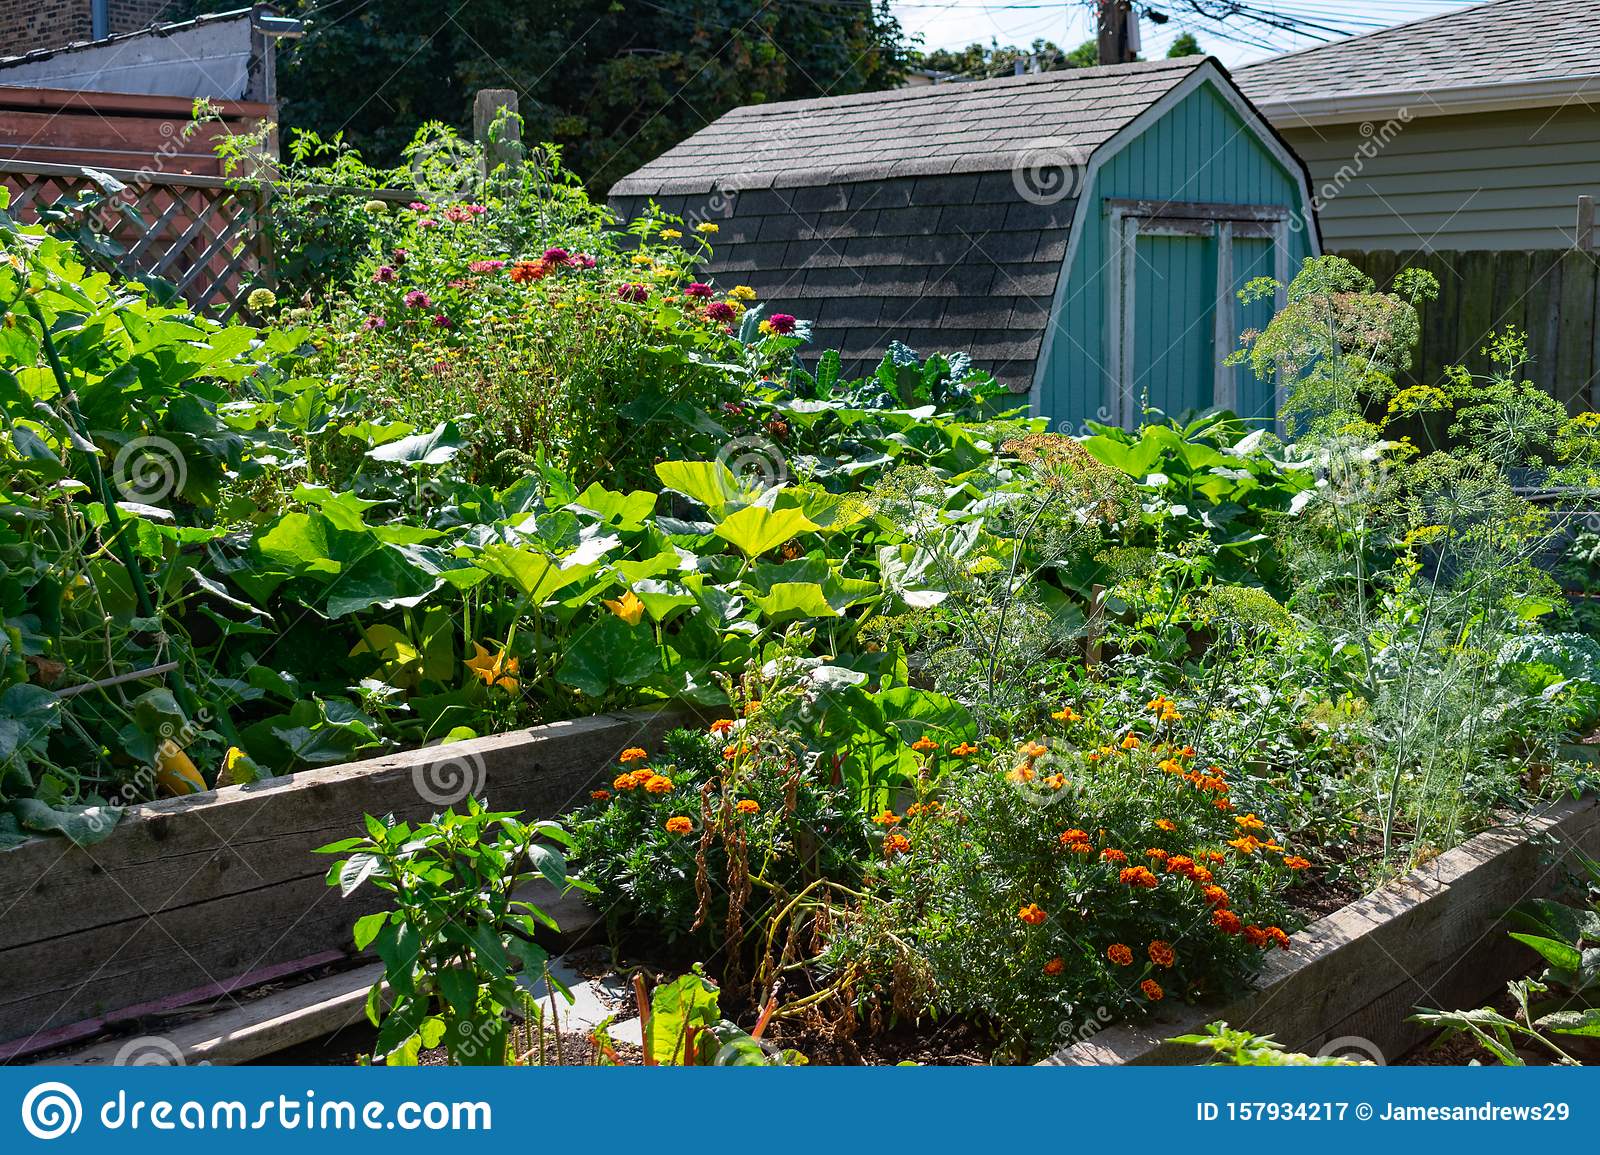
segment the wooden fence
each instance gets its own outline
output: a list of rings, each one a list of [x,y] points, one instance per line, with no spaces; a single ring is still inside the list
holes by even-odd
[[[1440,297],[1422,310],[1423,335],[1408,382],[1435,382],[1446,367],[1463,363],[1476,372],[1486,372],[1487,359],[1479,353],[1490,333],[1511,324],[1526,332],[1532,361],[1526,370],[1529,379],[1564,402],[1572,412],[1600,407],[1600,253],[1575,249],[1529,251],[1339,252],[1385,288],[1405,268],[1423,268],[1439,278]]]

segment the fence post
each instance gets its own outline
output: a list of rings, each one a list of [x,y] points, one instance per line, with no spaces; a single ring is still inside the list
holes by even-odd
[[[518,96],[514,90],[498,89],[481,89],[475,95],[473,117],[473,135],[484,148],[485,178],[503,165],[514,167],[521,161],[521,122],[518,116]]]
[[[1595,240],[1595,212],[1594,201],[1591,196],[1579,194],[1578,198],[1577,213],[1576,246],[1579,251],[1584,252],[1594,251],[1596,247]]]

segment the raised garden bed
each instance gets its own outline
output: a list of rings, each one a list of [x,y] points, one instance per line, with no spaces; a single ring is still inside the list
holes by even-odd
[[[311,852],[359,828],[364,813],[419,820],[471,794],[533,817],[553,817],[574,805],[628,746],[652,744],[685,717],[681,712],[639,710],[608,714],[346,764],[131,808],[108,838],[88,849],[43,837],[0,853],[8,900],[0,914],[0,1060],[93,1036],[116,1022],[167,1012],[342,959],[353,952],[350,929],[355,918],[376,908],[382,895],[369,887],[344,900],[324,883],[330,860]]]
[[[1045,1062],[1052,1065],[1179,1064],[1199,1062],[1205,1052],[1166,1041],[1216,1021],[1274,1037],[1292,1051],[1317,1053],[1327,1049],[1383,1062],[1398,1058],[1427,1038],[1427,1030],[1406,1020],[1416,1006],[1444,1009],[1477,1005],[1526,967],[1528,952],[1506,936],[1503,915],[1516,902],[1558,890],[1575,854],[1600,855],[1600,798],[1562,803],[1513,829],[1484,833],[1391,884],[1315,922],[1293,938],[1288,953],[1274,953],[1248,994],[1217,1006],[1171,1006],[1143,1023],[1116,1025],[1063,1048]]]

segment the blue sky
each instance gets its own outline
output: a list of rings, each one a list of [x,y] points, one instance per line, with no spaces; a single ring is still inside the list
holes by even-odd
[[[1165,26],[1141,21],[1144,57],[1163,56],[1173,37],[1185,29],[1195,32],[1206,50],[1231,66],[1283,51],[1315,46],[1341,32],[1357,33],[1428,16],[1464,6],[1461,0],[1243,0],[1246,7],[1287,20],[1307,21],[1324,27],[1322,32],[1297,34],[1235,18],[1223,26],[1195,17],[1188,3],[1152,0],[1151,6],[1166,12],[1172,17]],[[957,48],[998,38],[1001,44],[1026,44],[1038,36],[1072,47],[1093,36],[1092,11],[1086,0],[1013,0],[894,0],[892,7],[908,33],[922,35],[924,48]]]

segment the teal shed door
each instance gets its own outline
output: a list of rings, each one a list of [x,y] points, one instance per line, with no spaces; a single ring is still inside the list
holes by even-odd
[[[1275,383],[1258,381],[1249,367],[1224,365],[1244,328],[1263,326],[1273,314],[1274,302],[1265,301],[1246,306],[1237,299],[1238,290],[1255,277],[1286,279],[1288,209],[1278,206],[1108,201],[1112,259],[1108,262],[1107,375],[1110,387],[1106,408],[1113,423],[1131,427],[1140,421],[1142,404],[1174,417],[1215,406],[1230,409],[1247,418],[1270,423],[1279,408]]]

